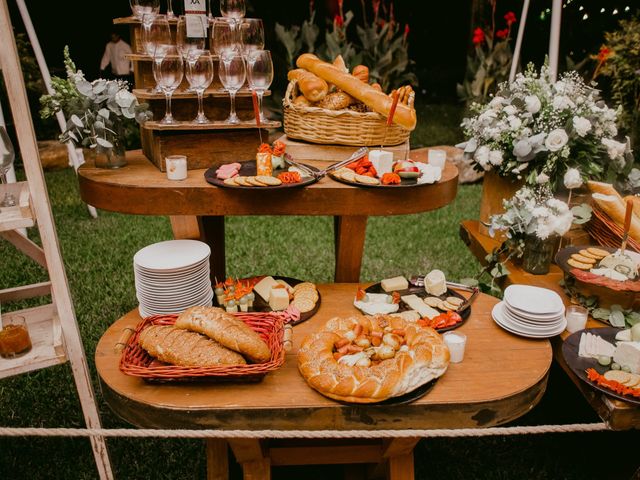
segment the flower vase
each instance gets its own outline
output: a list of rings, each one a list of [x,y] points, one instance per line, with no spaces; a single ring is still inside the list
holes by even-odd
[[[491,216],[504,213],[503,201],[511,199],[515,194],[523,185],[525,181],[515,179],[515,177],[503,177],[493,171],[487,171],[484,177],[479,219],[480,221],[479,230],[482,235],[490,236],[488,228],[484,225],[490,223]],[[504,235],[497,240],[505,240]]]
[[[554,255],[557,238],[553,236],[541,240],[536,234],[526,235],[522,265],[524,270],[529,273],[536,275],[544,275],[549,272],[551,263]]]
[[[126,149],[124,144],[123,129],[118,127],[112,131],[106,132],[102,139],[106,140],[107,144],[103,142],[98,143],[95,148],[89,150],[89,158],[93,159],[96,168],[114,169],[122,167],[126,165]],[[85,154],[86,157],[86,149]]]

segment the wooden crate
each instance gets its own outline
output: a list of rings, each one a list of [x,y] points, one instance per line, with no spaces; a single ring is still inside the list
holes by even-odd
[[[187,155],[187,166],[188,170],[207,168],[225,163],[254,159],[260,142],[255,122],[229,128],[218,126],[214,129],[192,124],[183,124],[182,126],[168,127],[149,122],[141,128],[141,136],[143,152],[162,172],[166,171],[164,159],[170,155]],[[264,126],[268,128],[278,128],[280,122],[271,122]],[[263,128],[262,137],[268,139],[268,131]]]
[[[337,145],[320,145],[297,140],[289,139],[286,135],[282,135],[278,140],[282,142],[286,145],[286,150],[296,161],[306,161],[310,160],[325,161],[332,163],[338,162],[346,159],[358,149],[358,147]],[[410,147],[408,141],[403,144],[395,146],[385,146],[384,150],[393,152],[394,160],[403,160],[410,157],[409,153]],[[371,149],[377,149],[381,147],[371,147]]]

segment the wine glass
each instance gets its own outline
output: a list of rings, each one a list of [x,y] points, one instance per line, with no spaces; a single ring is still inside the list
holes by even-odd
[[[195,122],[200,124],[209,123],[209,119],[205,116],[203,106],[203,98],[205,90],[211,85],[214,77],[214,68],[213,59],[209,50],[191,50],[188,55],[186,63],[186,76],[192,90],[197,92],[199,109]]]
[[[229,117],[223,123],[232,124],[236,124],[240,122],[235,110],[235,96],[244,83],[246,78],[246,69],[245,62],[241,54],[237,53],[226,57],[219,65],[219,76],[224,89],[229,92],[231,105]]]
[[[216,18],[213,23],[212,29],[211,44],[213,51],[220,57],[222,61],[226,61],[226,58],[240,53],[242,49],[241,41],[237,31],[229,20],[222,18]]]
[[[132,11],[133,15],[141,22],[143,15],[148,14],[158,14],[160,6],[160,0],[130,0],[130,4]]]
[[[186,16],[180,16],[177,24],[176,45],[180,53],[185,61],[191,50],[205,50],[205,45],[207,33],[207,26],[203,23],[197,21],[197,25],[203,26],[195,31],[188,31],[187,26],[187,20]],[[191,32],[192,36],[187,35]]]
[[[172,0],[166,0],[167,2],[167,12],[166,14],[168,18],[175,18],[175,15],[173,9],[173,4]]]
[[[244,56],[248,59],[250,52],[257,50],[263,50],[265,43],[264,29],[262,19],[246,18],[240,23],[240,37]]]
[[[145,14],[143,22],[147,25],[144,31],[143,38],[143,45],[146,53],[151,56],[155,54],[158,45],[171,45],[172,41],[171,32],[168,20],[165,15],[155,15],[151,18]]]
[[[11,168],[15,159],[15,152],[11,141],[6,130],[6,126],[0,125],[0,184],[7,184],[6,175]],[[15,206],[17,203],[15,196],[7,192],[6,192],[0,204],[1,207],[8,207]]]
[[[238,24],[241,19],[245,16],[246,12],[246,6],[244,0],[220,0],[220,8],[222,16],[231,20],[234,24]]]
[[[164,118],[159,122],[163,124],[171,124],[176,123],[171,112],[171,100],[173,93],[181,83],[184,75],[184,62],[176,47],[172,46],[160,45],[154,56],[154,75],[162,92],[165,94],[166,102],[166,112]]]
[[[249,53],[247,63],[247,72],[249,88],[257,93],[258,100],[260,120],[262,122],[266,121],[262,110],[262,102],[265,91],[270,87],[274,77],[273,64],[271,55],[269,50],[254,50]]]

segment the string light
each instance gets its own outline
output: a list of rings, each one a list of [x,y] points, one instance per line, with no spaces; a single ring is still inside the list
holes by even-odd
[[[587,20],[589,18],[588,14],[585,13],[582,18],[582,20]]]
[[[605,8],[601,8],[600,13],[605,13]]]
[[[578,10],[581,11],[585,10],[584,9],[584,6],[581,5]]]
[[[612,13],[612,15],[617,15],[619,13],[618,10],[619,9],[614,9]]]
[[[628,6],[625,7],[625,12],[628,12],[630,9],[630,7]]]

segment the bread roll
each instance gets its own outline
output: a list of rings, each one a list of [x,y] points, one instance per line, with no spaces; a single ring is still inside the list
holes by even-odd
[[[294,99],[293,103],[296,105],[307,106],[307,107],[312,105],[312,104],[304,95],[300,95]]]
[[[153,325],[146,328],[141,332],[138,342],[140,346],[152,356],[164,362],[180,366],[206,367],[224,365],[247,364],[241,355],[226,348],[214,341],[200,334],[170,326]]]
[[[326,62],[319,60],[315,55],[309,54],[302,54],[297,61],[297,66],[304,69],[308,70],[327,82],[334,84],[340,89],[362,102],[373,110],[386,117],[390,114],[393,101],[391,98],[378,91],[373,87],[364,83],[357,78],[341,71],[334,66]],[[397,124],[409,130],[413,130],[416,125],[416,113],[414,109],[408,107],[407,105],[399,104],[396,110],[393,121]]]
[[[588,181],[587,185],[592,192],[592,198],[599,208],[603,211],[618,225],[623,229],[626,210],[626,203],[612,185],[601,182]],[[632,216],[630,229],[629,233],[630,237],[637,241],[640,241],[640,220],[637,216]]]
[[[328,94],[328,86],[327,82],[310,72],[302,69],[295,69],[288,72],[288,81],[294,80],[298,80],[298,86],[303,95],[311,102],[317,102],[323,99]]]
[[[369,68],[364,65],[357,65],[353,70],[352,75],[359,79],[363,82],[365,83],[369,83]]]
[[[332,93],[328,94],[318,105],[319,107],[324,108],[331,110],[340,110],[348,108],[351,105],[357,101],[354,98],[342,91]]]
[[[180,314],[176,322],[176,327],[201,333],[218,342],[222,345],[241,354],[255,363],[265,363],[271,358],[271,352],[267,344],[262,340],[258,334],[242,321],[227,313],[220,308],[206,307],[193,307]]]

